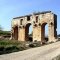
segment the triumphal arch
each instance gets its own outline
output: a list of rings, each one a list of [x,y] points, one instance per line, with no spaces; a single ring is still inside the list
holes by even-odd
[[[57,30],[56,32],[57,26],[57,15],[53,13],[50,11],[45,11],[43,12],[39,12],[27,15],[19,17],[13,18],[12,22],[12,26],[11,35],[12,39],[14,39],[20,41],[28,41],[29,39],[29,33],[28,35],[29,31],[29,26],[32,25],[33,29],[33,34],[32,35],[33,41],[38,41],[45,42],[45,25],[48,24],[48,40],[49,42],[54,41],[56,40],[57,36]]]

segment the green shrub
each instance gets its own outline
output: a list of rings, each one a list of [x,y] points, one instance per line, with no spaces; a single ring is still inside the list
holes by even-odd
[[[27,42],[23,42],[15,40],[0,40],[0,54],[4,54],[14,52],[21,51],[27,49],[25,45],[26,43]]]
[[[33,47],[37,47],[41,46],[40,42],[34,41],[36,42],[25,42],[14,40],[0,40],[0,54],[5,54],[9,53],[14,52],[25,50]],[[26,45],[27,43],[28,45],[29,46]]]
[[[34,44],[29,44],[29,47],[35,47]]]
[[[4,46],[0,46],[0,51],[4,51]]]
[[[5,47],[5,53],[15,52],[19,50],[20,49],[16,47],[18,46],[9,46]]]
[[[40,42],[32,42],[34,43],[30,43],[29,46],[30,47],[37,47],[41,46]]]

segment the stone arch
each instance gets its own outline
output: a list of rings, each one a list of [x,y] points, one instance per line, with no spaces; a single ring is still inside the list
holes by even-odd
[[[11,37],[15,37],[13,38],[18,39],[20,41],[24,41],[29,40],[29,34],[28,36],[29,30],[29,26],[32,25],[33,27],[33,41],[37,40],[38,41],[44,41],[45,43],[45,38],[44,40],[45,36],[45,26],[47,23],[48,27],[49,35],[48,33],[49,42],[56,40],[57,33],[56,28],[57,30],[57,15],[56,15],[50,11],[45,11],[47,12],[42,12],[38,13],[40,12],[29,15],[27,15],[19,17],[13,18],[12,25],[14,27],[15,24],[16,26],[17,23],[18,27],[15,26],[15,28],[12,30],[14,30],[13,34],[15,35]],[[17,35],[19,37],[16,37],[16,33]],[[17,30],[17,34],[16,32]]]
[[[45,22],[45,24],[44,22],[41,26],[41,32],[42,42],[46,42],[47,40],[45,38],[45,34],[46,30],[45,32],[45,26],[49,24]]]
[[[16,26],[12,29],[14,30],[14,34],[13,35],[15,40],[18,40],[18,26]]]
[[[32,24],[31,23],[27,23],[25,27],[25,36],[27,41],[32,41],[32,37],[29,36],[29,28]]]
[[[23,19],[21,19],[20,22],[21,26],[23,22]]]

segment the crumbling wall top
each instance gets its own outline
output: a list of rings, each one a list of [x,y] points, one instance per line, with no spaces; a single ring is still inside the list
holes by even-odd
[[[50,11],[44,11],[42,12],[34,12],[33,14],[36,15],[48,13],[53,13]],[[21,16],[13,18],[13,19],[24,18],[22,17],[32,16],[32,14],[29,14],[30,15]]]

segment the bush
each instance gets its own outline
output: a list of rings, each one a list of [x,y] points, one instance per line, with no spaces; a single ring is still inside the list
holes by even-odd
[[[41,46],[40,42],[36,42],[38,41],[31,43],[30,42],[29,47],[37,47]]]
[[[4,46],[0,46],[0,51],[4,51]]]
[[[0,54],[5,54],[9,53],[14,52],[25,50],[30,48],[37,47],[41,46],[40,42],[34,41],[36,42],[25,42],[14,40],[0,40]]]
[[[29,47],[35,47],[34,44],[29,44]]]
[[[5,48],[5,51],[8,52],[13,52],[18,51],[18,50],[17,46],[9,46]]]
[[[5,54],[13,52],[21,51],[27,49],[25,44],[27,43],[23,42],[22,42],[14,40],[0,40],[0,54]]]
[[[4,46],[0,46],[0,55],[4,53]]]

